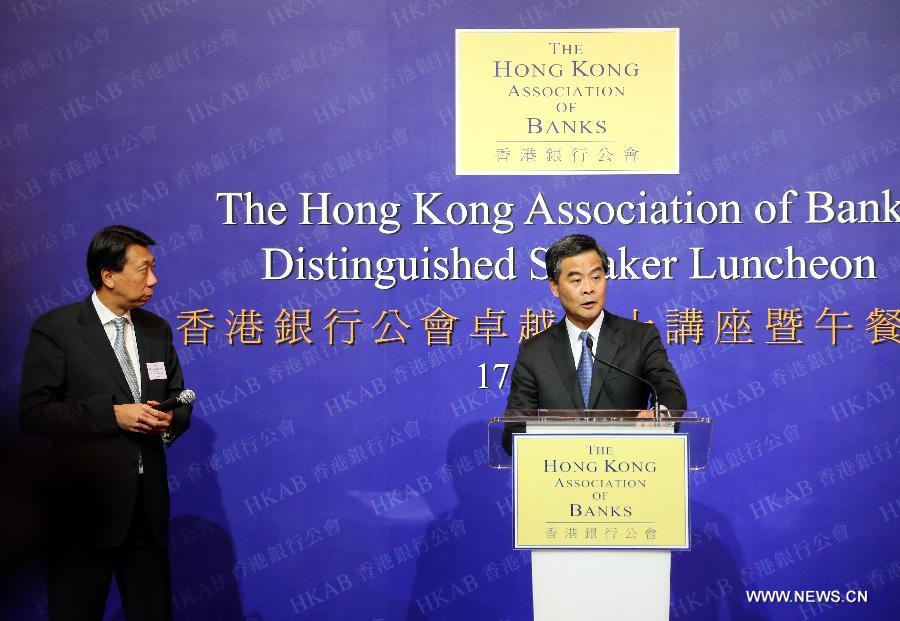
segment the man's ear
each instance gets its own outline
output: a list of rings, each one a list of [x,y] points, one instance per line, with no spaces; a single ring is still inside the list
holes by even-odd
[[[106,288],[110,289],[114,288],[113,270],[109,268],[102,268],[100,274],[102,283]]]
[[[553,280],[548,280],[551,292],[552,293],[554,297],[559,298],[558,282]]]

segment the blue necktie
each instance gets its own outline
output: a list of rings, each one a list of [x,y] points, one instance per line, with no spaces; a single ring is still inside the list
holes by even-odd
[[[582,331],[579,336],[582,343],[582,350],[577,373],[586,410],[590,406],[589,402],[593,365],[591,351],[590,334],[586,331]]]

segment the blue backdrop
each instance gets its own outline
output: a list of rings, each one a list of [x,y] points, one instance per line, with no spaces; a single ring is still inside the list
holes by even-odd
[[[743,3],[696,0],[465,2],[426,0],[395,2],[167,0],[107,3],[16,0],[1,7],[0,66],[0,259],[5,347],[0,362],[3,492],[1,617],[12,619],[46,618],[41,567],[45,442],[19,434],[16,416],[18,375],[30,323],[44,311],[89,295],[83,262],[93,232],[114,222],[132,225],[155,236],[160,283],[149,309],[179,327],[181,312],[210,309],[209,345],[178,345],[188,384],[199,394],[191,431],[169,451],[175,610],[179,619],[527,619],[531,615],[529,555],[511,550],[510,477],[485,467],[486,418],[502,412],[507,387],[482,390],[480,365],[513,362],[524,309],[558,308],[544,283],[521,277],[511,282],[402,282],[388,292],[364,282],[263,282],[259,248],[302,246],[319,255],[348,246],[353,254],[413,256],[426,244],[439,253],[458,245],[470,256],[499,255],[510,244],[526,252],[575,229],[525,225],[502,237],[483,227],[409,227],[389,237],[369,227],[226,227],[216,192],[253,192],[258,199],[298,205],[297,192],[332,192],[337,200],[410,200],[412,191],[442,191],[449,200],[530,203],[539,190],[550,203],[565,200],[636,200],[641,189],[657,200],[693,190],[696,197],[753,203],[779,197],[786,188],[825,190],[850,201],[875,198],[895,181],[900,123],[900,43],[897,4],[877,1],[777,0]],[[703,341],[668,346],[694,409],[716,421],[710,467],[691,477],[693,550],[673,556],[672,619],[885,619],[897,615],[900,427],[897,422],[898,345],[873,330],[865,330],[872,310],[897,308],[900,249],[887,224],[813,226],[789,225],[588,226],[583,229],[612,250],[625,245],[633,254],[688,257],[688,246],[704,246],[710,254],[768,256],[790,245],[808,255],[872,255],[878,262],[878,280],[691,281],[683,271],[672,281],[615,281],[608,288],[608,309],[667,326],[666,310],[693,307],[705,313]],[[457,177],[454,173],[454,28],[680,27],[681,174],[676,176]],[[868,590],[868,605],[748,604],[745,589],[850,589]],[[800,308],[804,319],[800,346],[769,345],[768,308]],[[276,344],[276,319],[282,307],[310,311],[312,343]],[[752,344],[716,344],[717,312],[749,310]],[[227,344],[229,312],[259,311],[262,345]],[[439,306],[459,319],[451,347],[427,346],[423,318]],[[485,309],[504,310],[506,338],[491,340],[470,336]],[[379,315],[396,308],[407,343],[377,344]],[[327,328],[331,310],[359,311],[355,345],[341,345],[351,324],[337,323],[332,346]],[[836,336],[814,326],[825,307],[852,326]]]

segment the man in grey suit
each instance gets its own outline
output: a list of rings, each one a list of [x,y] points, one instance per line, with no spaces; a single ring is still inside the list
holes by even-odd
[[[558,240],[546,251],[545,260],[551,291],[560,301],[566,313],[565,319],[521,344],[513,371],[507,409],[522,410],[549,409],[619,409],[646,410],[651,392],[644,384],[599,362],[605,360],[646,380],[656,388],[661,406],[670,410],[683,410],[687,408],[685,392],[668,358],[657,328],[653,325],[616,316],[604,309],[609,261],[606,253],[591,236],[576,234]],[[520,425],[506,425],[504,443],[508,450],[512,442],[509,434],[522,430]]]

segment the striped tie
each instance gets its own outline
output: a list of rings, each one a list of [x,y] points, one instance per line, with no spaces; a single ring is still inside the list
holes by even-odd
[[[579,336],[582,343],[582,350],[577,373],[586,410],[590,407],[589,401],[593,366],[591,352],[590,334],[586,331],[582,331]]]
[[[136,403],[141,403],[141,396],[138,382],[131,359],[125,347],[124,340],[124,330],[126,319],[125,317],[118,317],[113,320],[116,330],[116,334],[113,349],[126,379],[132,394],[133,401]]]
[[[132,394],[132,397],[135,403],[141,403],[140,389],[133,365],[124,343],[124,328],[126,320],[125,317],[118,317],[113,320],[116,330],[116,334],[113,348],[117,359],[124,374]],[[139,475],[142,475],[144,471],[142,453],[139,448],[137,466]]]

